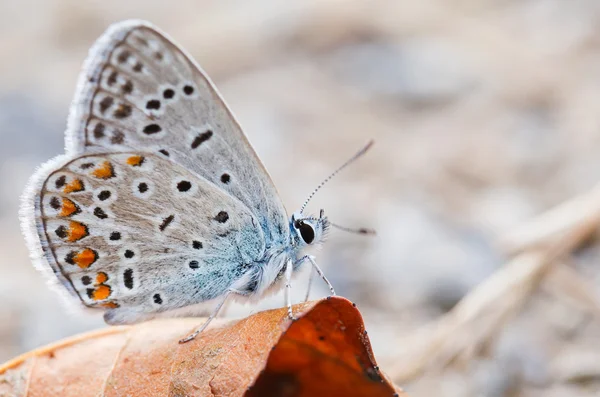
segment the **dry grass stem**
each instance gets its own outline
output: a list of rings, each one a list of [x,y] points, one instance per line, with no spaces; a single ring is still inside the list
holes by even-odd
[[[544,280],[544,286],[550,293],[559,297],[563,297],[578,305],[580,309],[587,311],[600,319],[600,301],[592,286],[589,282],[579,275],[574,269],[563,263],[556,263],[550,270]]]
[[[467,363],[502,330],[503,325],[517,314],[548,273],[552,276],[548,279],[563,292],[599,315],[600,307],[590,288],[585,288],[582,280],[572,271],[564,266],[551,266],[575,249],[596,230],[600,221],[600,185],[587,194],[564,203],[528,223],[502,241],[513,251],[522,252],[477,286],[450,311],[440,319],[400,341],[397,345],[412,349],[400,353],[401,360],[388,364],[390,375],[399,382],[411,380],[426,370],[439,370],[453,363]]]
[[[515,230],[500,239],[499,244],[502,249],[509,253],[514,253],[524,251],[533,247],[547,244],[552,242],[563,234],[571,230],[577,229],[583,225],[591,225],[595,228],[600,222],[600,183],[589,192],[566,201],[541,215],[522,225]]]

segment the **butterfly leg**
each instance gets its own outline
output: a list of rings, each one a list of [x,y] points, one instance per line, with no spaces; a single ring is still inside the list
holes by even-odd
[[[331,294],[331,296],[335,296],[336,294],[334,289],[332,285],[326,277],[320,268],[315,261],[313,256],[311,255],[306,255],[300,259],[300,261],[309,260],[312,265],[312,267],[323,280],[326,283],[330,290]]]
[[[308,283],[307,290],[304,302],[307,302],[309,299],[310,294],[314,277],[314,270],[311,266],[310,273]]]
[[[231,294],[237,292],[234,290],[228,290],[224,295],[220,302],[218,304],[215,309],[209,317],[200,328],[193,332],[193,333],[182,339],[178,342],[181,344],[188,342],[196,338],[196,336],[206,329],[210,323],[217,315],[225,303],[227,299]]]
[[[291,282],[293,271],[293,265],[291,259],[286,263],[285,274],[286,283],[285,286],[285,295],[286,303],[288,310],[288,316],[291,320],[295,320],[293,313],[291,297]]]

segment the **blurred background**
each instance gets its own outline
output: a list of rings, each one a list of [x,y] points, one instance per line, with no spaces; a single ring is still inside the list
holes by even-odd
[[[406,341],[438,324],[465,296],[510,259],[497,241],[526,221],[564,201],[592,189],[600,177],[600,2],[593,0],[343,0],[118,1],[0,1],[0,303],[0,362],[61,337],[104,326],[101,318],[69,314],[32,266],[20,231],[18,217],[19,196],[36,166],[63,152],[63,132],[78,73],[89,48],[110,23],[127,18],[145,18],[167,32],[195,57],[220,89],[273,178],[291,214],[320,180],[372,138],[377,142],[370,153],[331,182],[310,203],[312,212],[323,208],[335,223],[376,228],[377,237],[364,237],[333,230],[317,259],[339,294],[359,304],[379,363],[412,396],[593,396],[600,392],[600,318],[552,292],[551,288],[535,288],[519,308],[470,359],[437,366],[435,352],[423,359],[433,365],[407,376],[395,366],[415,359],[404,352]],[[570,258],[571,267],[596,293],[600,286],[599,252],[593,240]],[[283,295],[268,299],[257,307],[231,307],[227,316],[246,316],[249,312],[283,305]],[[307,272],[295,282],[296,301],[304,296]],[[470,332],[461,327],[451,336],[469,341]],[[317,281],[312,298],[326,295],[326,287]]]

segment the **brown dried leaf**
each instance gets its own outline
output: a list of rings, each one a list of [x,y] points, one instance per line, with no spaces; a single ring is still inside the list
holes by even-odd
[[[406,396],[398,389],[377,368],[359,311],[346,298],[334,298],[297,305],[294,309],[300,316],[299,320],[290,322],[285,308],[262,312],[242,320],[215,322],[196,339],[181,346],[177,341],[202,324],[203,318],[158,320],[129,327],[114,327],[64,340],[56,344],[32,351],[7,363],[0,367],[0,396],[140,396],[374,396]]]

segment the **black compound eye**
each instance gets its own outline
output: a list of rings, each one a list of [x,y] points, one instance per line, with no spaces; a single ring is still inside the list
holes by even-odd
[[[310,224],[302,222],[298,222],[298,228],[300,232],[300,234],[302,238],[306,244],[311,244],[314,240],[315,236],[315,232],[313,228]]]

